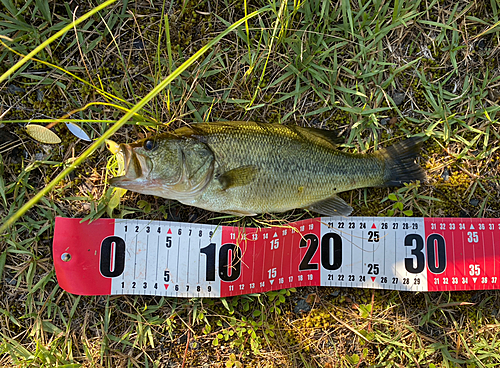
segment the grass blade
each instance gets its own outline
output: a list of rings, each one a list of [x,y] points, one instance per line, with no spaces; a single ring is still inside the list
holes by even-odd
[[[73,162],[67,167],[45,187],[26,203],[0,226],[0,234],[9,228],[44,196],[50,192],[63,178],[79,166],[83,161],[100,147],[108,138],[122,127],[126,122],[169,84],[190,66],[207,51],[229,33],[249,19],[264,12],[268,11],[269,7],[264,7],[239,20],[225,30],[208,43],[187,60],[152,90],[99,138]],[[6,73],[15,71],[11,69]]]

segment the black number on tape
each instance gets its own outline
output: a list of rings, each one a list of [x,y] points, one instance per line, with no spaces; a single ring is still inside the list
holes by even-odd
[[[319,267],[317,263],[309,263],[315,254],[317,250],[319,242],[318,237],[314,234],[307,234],[302,237],[300,244],[300,248],[307,247],[309,242],[309,246],[307,249],[306,253],[299,266],[299,271],[310,270],[317,270]]]
[[[228,243],[221,246],[219,253],[219,276],[221,280],[229,282],[234,281],[240,277],[241,271],[241,248],[235,244]],[[231,257],[228,255],[231,251]]]
[[[326,233],[321,240],[321,263],[324,268],[328,270],[336,270],[340,268],[342,264],[342,239],[337,233]],[[299,246],[301,248],[307,247],[307,250],[299,266],[299,271],[312,270],[317,270],[320,266],[316,263],[311,263],[311,261],[317,251],[319,243],[318,238],[315,234],[306,234],[301,240]]]
[[[334,233],[327,233],[322,237],[321,244],[321,263],[324,268],[328,270],[336,270],[340,268],[342,264],[342,239],[338,234]],[[331,259],[334,262],[330,263]],[[331,255],[334,256],[331,258]]]
[[[121,238],[117,236],[110,236],[103,239],[101,244],[100,257],[100,271],[103,276],[108,277],[116,277],[122,274],[124,270],[125,264],[125,241]]]
[[[444,272],[446,268],[446,248],[445,239],[439,234],[431,234],[427,239],[427,266],[432,273],[437,274]],[[421,236],[417,234],[408,234],[405,238],[405,246],[414,247],[411,251],[411,254],[416,258],[405,258],[405,267],[408,272],[413,273],[420,273],[424,270],[426,263],[424,252],[424,242]],[[413,264],[416,259],[416,266]]]
[[[379,264],[369,264],[367,265],[368,269],[368,274],[371,274],[378,275],[380,272]]]
[[[379,242],[380,238],[379,236],[379,232],[377,231],[368,231],[369,239],[368,237],[368,242]]]
[[[206,281],[215,281],[215,250],[216,244],[211,242],[208,246],[200,249],[200,252],[206,255],[207,258],[206,263]]]
[[[428,267],[431,272],[435,274],[439,274],[445,271],[446,267],[446,252],[445,239],[439,234],[431,234],[427,239],[427,251]],[[436,254],[437,256],[437,263],[436,260]]]
[[[413,247],[415,243],[415,248],[411,250],[411,254],[416,258],[405,258],[405,267],[408,272],[413,273],[420,273],[424,270],[425,266],[425,257],[423,252],[424,244],[423,240],[421,236],[417,234],[408,234],[405,238],[405,246]],[[416,266],[414,266],[414,262],[416,259]]]
[[[219,277],[224,281],[229,282],[237,280],[241,273],[241,248],[235,244],[229,243],[222,245],[219,251]],[[206,263],[206,281],[215,281],[215,253],[216,243],[210,243],[209,245],[201,249],[199,251],[207,256]],[[229,255],[231,252],[231,258]]]

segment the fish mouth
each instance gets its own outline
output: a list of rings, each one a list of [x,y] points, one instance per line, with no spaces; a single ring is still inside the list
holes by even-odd
[[[142,179],[146,179],[151,171],[152,165],[151,160],[143,155],[136,153],[131,145],[125,144],[118,144],[110,140],[106,140],[107,147],[115,156],[118,166],[118,176],[111,179],[110,184],[117,187],[121,187],[126,189],[133,185],[133,183]]]

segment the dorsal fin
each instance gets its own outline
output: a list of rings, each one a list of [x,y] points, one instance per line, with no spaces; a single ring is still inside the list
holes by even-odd
[[[325,130],[309,127],[288,126],[291,130],[302,136],[311,136],[311,135],[326,141],[331,144],[335,146],[339,145],[344,143],[344,137],[339,135],[338,131],[334,130]]]

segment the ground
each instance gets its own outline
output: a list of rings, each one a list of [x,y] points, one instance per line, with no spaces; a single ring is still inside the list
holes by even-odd
[[[108,183],[114,169],[104,145],[89,155],[90,142],[77,138],[64,122],[73,122],[95,141],[130,110],[136,113],[111,137],[118,142],[129,142],[194,122],[232,120],[282,123],[338,130],[344,138],[342,150],[367,153],[415,134],[427,137],[418,163],[426,170],[428,181],[400,188],[369,188],[341,194],[354,207],[354,216],[500,217],[499,156],[500,45],[499,6],[495,0],[447,1],[314,0],[283,2],[205,0],[201,2],[114,1],[45,46],[13,74],[7,70],[54,34],[104,2],[74,2],[2,0],[0,6],[0,57],[0,196],[0,215],[4,222],[17,213],[19,218],[0,233],[0,363],[6,367],[209,367],[352,367],[375,366],[416,367],[491,367],[500,365],[500,293],[496,291],[421,293],[356,289],[306,288],[224,299],[181,299],[146,297],[80,297],[65,292],[57,286],[51,253],[55,216],[96,218],[119,217],[204,223],[232,222],[236,218],[216,219],[218,215],[157,198],[127,192],[119,203]],[[210,48],[140,109],[136,109],[140,100],[204,46]],[[62,142],[54,144],[44,143],[44,131],[28,135],[27,123],[50,127]],[[211,42],[232,24],[255,11],[261,11],[211,46]],[[18,211],[39,192],[43,198],[22,214]],[[279,217],[293,220],[305,212],[295,211]],[[57,176],[76,161],[76,169],[56,180]],[[264,214],[258,221],[269,221],[275,217]]]

